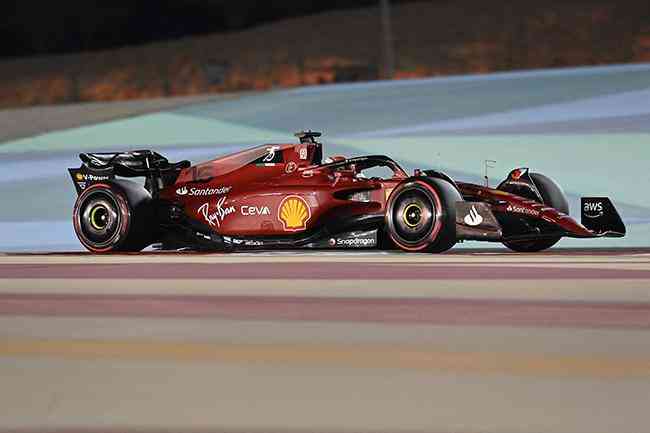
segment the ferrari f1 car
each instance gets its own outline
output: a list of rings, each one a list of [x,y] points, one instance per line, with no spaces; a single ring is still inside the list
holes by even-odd
[[[581,198],[581,224],[569,216],[568,202],[560,187],[550,178],[522,167],[515,169],[495,188],[456,181],[441,171],[416,169],[411,176],[388,156],[375,155],[350,158],[334,157],[323,160],[323,149],[318,132],[304,131],[296,134],[300,143],[263,145],[195,165],[187,161],[173,163],[151,150],[115,153],[81,153],[82,166],[69,170],[78,195],[73,212],[74,229],[83,246],[94,253],[135,252],[152,245],[157,249],[227,251],[253,249],[365,248],[398,249],[409,252],[443,252],[463,240],[500,242],[517,252],[537,252],[551,247],[563,237],[588,238],[624,236],[626,229],[611,201],[604,197]],[[144,178],[142,183],[128,178]]]

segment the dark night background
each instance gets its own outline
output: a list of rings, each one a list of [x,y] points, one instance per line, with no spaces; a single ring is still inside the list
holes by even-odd
[[[517,70],[650,62],[650,0],[390,0],[390,20],[384,20],[379,0],[167,0],[60,1],[10,0],[0,10],[0,107],[132,99],[257,90],[389,78],[398,79]]]
[[[69,1],[12,0],[2,9],[6,11],[0,18],[0,57],[11,57],[50,53],[62,53],[110,48],[159,40],[172,39],[184,36],[243,29],[262,23],[289,17],[305,15],[334,9],[355,8],[378,5],[378,0],[318,0],[306,1],[284,0],[265,1],[249,0],[175,0],[171,1],[149,0],[118,0],[98,2]],[[404,3],[408,1],[393,1],[391,3]]]
[[[12,0],[5,2],[0,17],[0,57],[11,57],[50,53],[63,53],[110,48],[207,33],[224,32],[248,28],[265,22],[337,9],[351,9],[378,5],[379,0],[276,0],[270,1],[248,0],[117,0],[96,2],[72,0],[65,1]],[[537,6],[546,4],[583,3],[587,9],[590,5],[609,3],[620,7],[630,3],[648,3],[648,0],[620,0],[616,1],[596,0],[549,0],[545,1],[527,0],[476,0],[430,0],[425,3],[448,4],[466,4],[468,14],[472,14],[472,9],[501,8],[509,4],[520,7],[524,2]],[[409,3],[414,0],[392,0],[391,4]]]

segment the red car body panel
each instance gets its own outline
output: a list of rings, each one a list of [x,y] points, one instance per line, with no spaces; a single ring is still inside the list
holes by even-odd
[[[466,183],[458,183],[459,188],[464,197],[469,201],[486,201],[492,204],[492,211],[496,214],[501,213],[505,214],[507,213],[540,219],[558,226],[575,237],[595,237],[595,234],[576,221],[568,215],[561,212],[554,208],[545,205],[537,201],[532,200],[499,190],[478,185]]]
[[[262,146],[210,161],[182,170],[175,184],[160,191],[161,198],[182,203],[190,217],[201,223],[206,223],[219,234],[242,236],[284,235],[313,229],[334,216],[338,218],[374,214],[383,215],[390,191],[400,182],[407,178],[406,173],[399,168],[390,179],[362,179],[352,170],[338,169],[311,163],[315,150],[315,144],[302,144],[273,144]],[[343,198],[359,191],[367,192],[367,201],[353,201]],[[288,214],[302,210],[304,214],[297,217],[298,224],[287,224]],[[296,200],[284,207],[290,197]],[[282,162],[264,162],[265,158],[269,161],[278,160]],[[292,203],[297,209],[289,208]]]
[[[313,144],[268,144],[203,163],[182,170],[175,184],[161,190],[161,198],[182,203],[190,217],[201,223],[206,223],[216,232],[223,235],[242,236],[265,236],[282,235],[308,230],[319,226],[334,215],[338,217],[384,213],[387,201],[393,188],[409,176],[399,169],[390,179],[365,179],[357,177],[353,170],[335,170],[325,166],[311,165],[315,150]],[[594,237],[593,233],[564,213],[535,201],[496,189],[468,183],[458,183],[458,188],[467,201],[491,202],[493,213],[509,213],[541,219],[558,226],[577,237]],[[300,225],[288,226],[281,215],[283,205],[288,197],[295,197],[306,212]],[[368,202],[351,201],[342,197],[357,191],[367,191]],[[282,162],[262,162],[273,153],[282,155]],[[251,163],[257,160],[263,161],[256,164]]]

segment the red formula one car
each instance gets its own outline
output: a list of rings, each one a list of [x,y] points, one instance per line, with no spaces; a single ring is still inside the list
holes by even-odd
[[[320,133],[305,131],[296,134],[300,143],[264,145],[192,166],[189,161],[173,162],[150,150],[119,153],[81,153],[81,168],[69,169],[78,194],[73,213],[74,229],[81,243],[91,252],[139,251],[152,244],[159,249],[220,250],[318,248],[365,248],[398,249],[411,252],[443,252],[462,240],[501,242],[514,251],[531,252],[548,249],[562,237],[590,238],[625,236],[625,227],[610,200],[603,197],[581,198],[581,224],[570,217],[568,203],[560,187],[546,176],[521,168],[513,170],[497,188],[458,182],[441,172],[432,170],[415,170],[411,176],[387,156],[335,157],[322,161],[322,144],[316,140]],[[126,179],[144,177],[144,183]]]

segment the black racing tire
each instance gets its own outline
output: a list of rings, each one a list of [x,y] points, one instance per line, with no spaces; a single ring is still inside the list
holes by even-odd
[[[544,204],[568,215],[569,213],[569,206],[568,201],[561,187],[552,179],[540,173],[529,173],[529,174],[541,196]],[[562,237],[556,237],[552,238],[527,241],[504,241],[503,244],[510,249],[517,252],[537,252],[545,250],[555,245]],[[539,197],[526,197],[537,201]]]
[[[152,198],[148,191],[143,187],[134,182],[127,180],[113,180],[91,185],[80,194],[75,203],[73,213],[73,222],[75,233],[84,247],[94,253],[127,252],[135,252],[140,251],[152,243],[156,224],[152,224],[153,220]]]
[[[457,189],[450,183],[441,179],[425,177],[414,177],[406,180],[397,186],[393,191],[388,201],[386,211],[386,232],[391,240],[399,249],[409,252],[421,252],[438,253],[446,251],[456,244],[456,202],[464,200]]]

